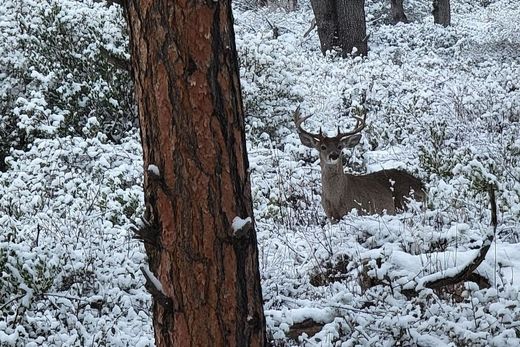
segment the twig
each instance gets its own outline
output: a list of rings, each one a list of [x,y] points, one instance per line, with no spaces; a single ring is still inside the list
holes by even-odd
[[[15,297],[4,304],[5,305],[0,306],[0,311],[4,311],[2,310],[13,302],[18,300],[24,297],[26,295],[24,294],[22,295],[20,295]]]
[[[309,29],[305,32],[303,36],[304,38],[308,36],[313,29],[316,28],[317,24],[316,25],[316,20],[314,17],[311,22],[311,25]]]
[[[493,185],[490,184],[488,188],[488,193],[490,198],[491,210],[491,223],[493,227],[493,230],[494,238],[496,238],[497,228],[498,223],[497,220],[497,207],[496,202],[495,193]],[[497,251],[496,244],[495,242],[494,253],[495,263],[494,280],[495,288],[497,284],[496,275],[497,277],[496,265]]]
[[[99,47],[101,55],[105,57],[109,63],[116,67],[116,68],[130,72],[131,70],[131,65],[130,61],[119,57],[110,52],[103,47]]]
[[[271,28],[273,32],[273,39],[277,39],[279,36],[279,28],[271,23],[266,17],[267,24],[268,23]]]

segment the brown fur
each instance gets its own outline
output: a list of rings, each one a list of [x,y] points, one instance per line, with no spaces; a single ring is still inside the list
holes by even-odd
[[[406,209],[407,197],[412,197],[418,201],[423,201],[425,197],[424,189],[420,180],[405,172],[393,169],[380,171],[365,175],[352,175],[343,173],[343,167],[340,160],[337,165],[322,165],[322,204],[327,216],[332,219],[338,220],[355,208],[362,214],[386,213],[393,214]]]

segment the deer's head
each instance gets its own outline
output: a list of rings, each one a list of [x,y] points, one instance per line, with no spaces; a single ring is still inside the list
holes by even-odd
[[[341,132],[339,125],[338,128],[338,134],[333,137],[324,136],[320,127],[320,133],[310,133],[302,128],[302,123],[311,116],[301,117],[300,108],[299,106],[293,116],[299,137],[303,145],[318,150],[320,154],[320,161],[322,166],[329,165],[337,165],[341,163],[341,156],[343,148],[351,148],[355,146],[360,142],[361,136],[360,132],[365,128],[366,113],[363,114],[363,117],[353,116],[357,121],[356,127],[352,130],[347,132]]]

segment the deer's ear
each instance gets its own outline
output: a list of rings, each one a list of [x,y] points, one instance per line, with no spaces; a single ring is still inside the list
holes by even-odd
[[[317,148],[319,144],[317,139],[314,137],[304,133],[298,133],[300,139],[303,145],[307,147],[313,148]]]
[[[345,148],[351,148],[359,144],[359,143],[361,139],[361,134],[356,134],[354,135],[344,137],[346,138],[341,139],[341,142]]]

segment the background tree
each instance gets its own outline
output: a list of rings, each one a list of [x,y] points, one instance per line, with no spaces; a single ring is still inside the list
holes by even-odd
[[[408,20],[404,11],[403,4],[403,0],[390,0],[390,12],[392,23],[395,24],[399,22],[408,23]]]
[[[364,5],[364,0],[338,0],[336,6],[337,6],[338,32],[339,41],[343,56],[352,53],[354,48],[356,48],[356,52],[352,54],[366,56],[368,52],[366,28],[366,23]]]
[[[291,11],[295,11],[297,9],[298,5],[298,0],[288,0],[288,10]]]
[[[339,47],[344,57],[351,53],[354,55],[367,55],[368,51],[366,31],[366,23],[364,7],[364,0],[311,0],[311,3],[315,17],[321,48],[323,53],[336,47]],[[356,52],[352,52],[355,46]]]
[[[130,31],[130,44],[142,139],[145,172],[146,225],[137,233],[145,240],[150,270],[144,269],[153,298],[153,316],[156,344],[160,346],[259,346],[265,343],[265,331],[255,229],[251,221],[253,216],[244,131],[244,119],[230,0],[185,2],[161,0],[150,2],[131,0],[124,3]]]
[[[450,0],[433,0],[433,8],[432,12],[434,19],[434,23],[444,25],[442,26],[447,26],[451,25],[451,17]]]
[[[336,0],[311,0],[311,4],[315,17],[317,30],[320,42],[321,50],[323,54],[335,47],[339,46],[338,41],[337,16],[336,7]]]

